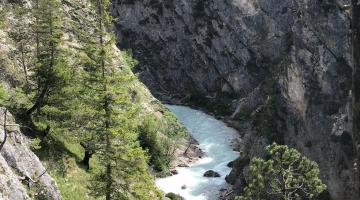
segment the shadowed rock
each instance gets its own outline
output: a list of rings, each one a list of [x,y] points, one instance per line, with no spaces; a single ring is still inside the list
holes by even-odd
[[[205,172],[203,176],[206,177],[220,177],[220,174],[219,173],[212,170],[209,170]]]

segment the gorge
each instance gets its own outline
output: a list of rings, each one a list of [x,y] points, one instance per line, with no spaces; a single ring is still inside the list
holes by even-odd
[[[360,194],[360,78],[360,0],[94,0],[0,0],[0,199],[9,200],[62,200],[118,200],[200,199],[259,200],[360,200]],[[189,148],[195,159],[186,153]]]
[[[264,146],[273,141],[286,144],[297,149],[320,165],[321,177],[328,187],[323,199],[358,199],[353,168],[355,160],[352,136],[351,85],[350,14],[348,7],[350,0],[232,0],[210,1],[201,0],[187,1],[146,0],[142,1],[123,1],[119,0],[114,2],[111,11],[116,18],[117,41],[120,48],[133,48],[134,55],[140,62],[134,70],[155,96],[164,101],[195,105],[223,116],[243,134],[244,159],[264,155]],[[228,179],[238,192],[243,189],[246,170],[234,169]],[[246,165],[242,164],[236,167],[246,169]]]

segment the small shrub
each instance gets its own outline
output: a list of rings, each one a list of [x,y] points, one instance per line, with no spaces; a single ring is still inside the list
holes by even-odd
[[[174,154],[178,144],[177,143],[178,138],[186,137],[186,132],[185,128],[181,125],[173,114],[169,112],[165,112],[161,120],[156,117],[152,115],[146,116],[141,124],[138,129],[139,135],[139,139],[141,147],[149,152],[150,156],[150,162],[154,167],[155,170],[161,172],[167,171],[171,162],[174,158]]]
[[[167,193],[165,197],[166,197],[172,200],[182,200],[183,199],[180,195],[170,192],[171,193]]]
[[[35,151],[36,150],[40,150],[41,148],[41,139],[37,138],[35,138],[31,140],[30,146],[29,146],[31,150]]]
[[[0,106],[3,106],[8,98],[8,95],[3,85],[1,83],[0,86]]]

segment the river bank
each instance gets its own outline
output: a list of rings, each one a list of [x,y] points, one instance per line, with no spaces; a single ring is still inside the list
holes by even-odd
[[[169,177],[161,178],[156,180],[157,186],[166,193],[171,192],[179,194],[188,200],[202,200],[200,199],[206,200],[219,199],[220,193],[225,193],[228,186],[225,180],[225,176],[232,170],[227,164],[239,157],[239,153],[235,151],[232,145],[240,140],[239,135],[235,129],[229,127],[223,122],[201,111],[182,106],[168,106],[168,107],[179,119],[186,127],[193,136],[195,140],[199,142],[198,148],[202,149],[204,154],[196,161],[192,161],[187,167],[177,167],[175,175]],[[203,177],[204,173],[209,170],[212,170],[218,173],[220,177]]]

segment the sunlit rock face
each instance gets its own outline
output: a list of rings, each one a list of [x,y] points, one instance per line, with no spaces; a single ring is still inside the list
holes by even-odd
[[[31,141],[26,136],[22,134],[17,126],[15,128],[10,126],[7,131],[7,139],[0,153],[0,199],[9,200],[19,200],[42,199],[62,200],[62,198],[57,185],[52,177],[48,174],[46,169],[37,156],[29,148]],[[4,108],[0,106],[0,123],[3,124],[4,118]],[[4,130],[2,124],[0,127],[0,133],[1,143],[4,136]],[[9,121],[13,120],[12,116],[8,113],[7,122],[9,125]],[[36,183],[26,179],[26,177],[33,179]]]
[[[231,99],[226,101],[227,115],[233,117],[233,122],[244,134],[245,155],[249,157],[261,155],[263,147],[270,142],[266,136],[256,136],[260,125],[254,126],[250,118],[238,120],[246,112],[261,111],[261,106],[273,103],[277,111],[268,117],[273,118],[272,132],[278,133],[276,140],[298,149],[305,155],[318,162],[321,170],[321,177],[327,185],[329,194],[333,200],[356,199],[354,190],[352,172],[353,166],[350,102],[351,74],[350,44],[349,37],[350,24],[348,11],[342,5],[350,4],[348,0],[220,0],[216,1],[194,0],[135,0],[131,1],[113,0],[111,10],[116,20],[116,33],[119,47],[133,49],[133,53],[140,63],[134,70],[157,97],[167,100],[179,99],[184,102],[193,100],[193,96],[206,98],[208,100],[220,101],[224,93],[230,94]],[[232,176],[236,177],[233,182],[236,191],[241,191],[244,185],[241,180],[246,169],[233,171]]]

